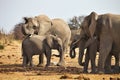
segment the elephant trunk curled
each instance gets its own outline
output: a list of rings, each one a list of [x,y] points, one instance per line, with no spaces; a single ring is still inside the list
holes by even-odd
[[[72,42],[70,46],[70,56],[71,58],[75,58],[76,56],[75,48],[79,47],[79,40]]]
[[[78,61],[79,65],[83,66],[84,64],[82,62],[84,53],[85,45],[85,41],[80,41],[79,50],[79,54]]]

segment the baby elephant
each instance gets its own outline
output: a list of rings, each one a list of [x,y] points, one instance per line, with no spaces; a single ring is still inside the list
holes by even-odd
[[[40,55],[44,53],[46,57],[47,61],[46,67],[50,65],[51,55],[51,49],[57,49],[59,52],[61,56],[63,52],[63,46],[62,48],[63,43],[62,45],[62,40],[56,36],[52,35],[41,36],[37,35],[32,35],[27,37],[23,40],[22,44],[22,48],[23,54],[22,52],[23,60],[23,67],[26,67],[28,64],[29,62],[30,66],[33,66],[32,61],[32,56],[35,55]]]

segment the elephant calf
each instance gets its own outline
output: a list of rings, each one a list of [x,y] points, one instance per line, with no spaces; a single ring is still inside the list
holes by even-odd
[[[51,49],[57,49],[59,51],[60,55],[62,54],[63,50],[62,44],[62,40],[56,36],[50,35],[42,36],[34,35],[30,35],[32,36],[28,36],[23,40],[22,45],[22,50],[23,54],[22,52],[23,60],[23,67],[26,67],[28,64],[29,62],[31,67],[32,65],[33,67],[32,60],[32,56],[35,55],[41,55],[39,56],[43,55],[44,52],[47,59],[46,66],[46,67],[50,65],[51,55]]]

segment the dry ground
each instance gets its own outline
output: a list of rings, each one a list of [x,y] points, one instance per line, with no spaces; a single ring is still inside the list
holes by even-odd
[[[0,80],[58,80],[60,79],[65,80],[63,79],[70,80],[114,80],[112,79],[116,80],[120,80],[120,75],[120,74],[100,74],[102,75],[98,74],[85,74],[81,73],[83,67],[78,65],[77,60],[77,58],[73,59],[70,59],[69,55],[67,54],[65,55],[66,67],[64,68],[65,67],[52,66],[47,69],[46,69],[43,67],[38,67],[36,66],[38,63],[38,56],[34,56],[33,58],[35,66],[36,67],[32,68],[24,68],[21,66],[22,62],[21,49],[21,43],[20,43],[16,41],[13,42],[13,43],[6,46],[4,50],[0,50]],[[52,56],[52,60],[51,62],[55,64],[58,62],[59,58],[54,56]],[[55,54],[58,52],[54,50],[53,49],[53,54]],[[119,79],[117,79],[118,77]],[[90,67],[89,68],[90,70]]]

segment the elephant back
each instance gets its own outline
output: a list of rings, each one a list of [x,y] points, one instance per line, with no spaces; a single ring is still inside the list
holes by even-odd
[[[53,35],[56,35],[61,38],[67,38],[71,37],[71,31],[68,25],[64,20],[57,18],[56,19],[52,19],[52,27],[51,31]]]
[[[51,20],[48,16],[44,15],[38,15],[40,16],[36,16],[36,17],[39,22],[44,21],[50,22]]]

